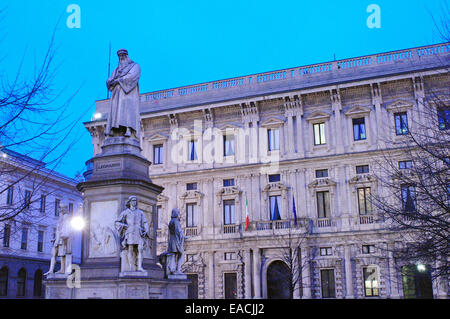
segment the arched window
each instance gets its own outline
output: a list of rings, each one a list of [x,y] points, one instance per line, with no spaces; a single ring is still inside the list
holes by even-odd
[[[20,296],[25,296],[26,286],[26,275],[27,277],[26,270],[23,268],[21,268],[18,273],[17,278],[17,296],[22,297]]]
[[[42,286],[43,274],[42,270],[39,269],[35,271],[34,278],[34,286],[33,293],[34,297],[41,297],[42,295]]]
[[[8,268],[6,267],[4,267],[0,269],[0,296],[7,296],[8,292]]]

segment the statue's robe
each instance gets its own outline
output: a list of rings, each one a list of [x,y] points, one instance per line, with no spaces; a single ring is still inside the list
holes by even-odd
[[[148,234],[149,226],[145,215],[142,211],[138,209],[132,210],[128,208],[119,215],[118,221],[119,223],[118,231],[122,238],[122,247],[124,248],[128,245],[145,245],[145,239],[144,234]]]
[[[62,257],[72,253],[72,244],[71,240],[72,231],[70,223],[70,217],[68,214],[64,214],[59,217],[57,228],[55,235],[55,241],[54,245],[57,249],[57,256]]]
[[[124,67],[120,67],[116,68],[111,76],[107,81],[107,87],[112,92],[110,100],[110,110],[107,121],[106,134],[109,134],[112,128],[118,128],[121,126],[130,128],[136,130],[136,136],[139,137],[140,133],[139,93],[139,87],[138,83],[141,71],[138,64],[131,61]],[[110,83],[114,80],[118,80],[119,84],[112,87]]]
[[[185,237],[182,229],[181,224],[178,218],[172,218],[169,224],[168,231],[169,229],[168,240],[168,252],[173,253],[183,253],[184,251],[184,241]]]

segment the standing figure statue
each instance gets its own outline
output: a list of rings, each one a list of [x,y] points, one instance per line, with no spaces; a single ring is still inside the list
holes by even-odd
[[[171,213],[171,220],[168,227],[168,239],[167,262],[167,275],[178,275],[183,274],[181,270],[182,265],[184,260],[184,242],[187,237],[185,236],[181,226],[180,219],[180,213],[178,208],[174,208]]]
[[[128,50],[122,49],[117,52],[119,59],[119,64],[107,81],[107,89],[112,92],[110,100],[110,108],[105,135],[110,136],[120,136],[131,137],[133,133],[135,138],[139,138],[140,132],[139,94],[139,87],[138,83],[141,71],[139,65],[131,60],[128,56]]]
[[[53,241],[52,254],[50,268],[48,272],[43,275],[47,275],[55,273],[54,269],[57,260],[57,256],[61,258],[61,264],[60,271],[57,273],[68,275],[72,273],[72,228],[70,222],[70,214],[67,206],[60,206],[60,210],[61,214],[58,220],[58,223],[56,228],[55,237]]]
[[[118,219],[115,223],[117,229],[120,237],[122,253],[121,251],[122,271],[136,271],[145,272],[142,266],[143,262],[143,255],[147,242],[150,238],[148,233],[149,229],[148,223],[144,212],[137,208],[138,205],[137,196],[130,196],[127,201],[126,204],[127,209],[121,212]]]

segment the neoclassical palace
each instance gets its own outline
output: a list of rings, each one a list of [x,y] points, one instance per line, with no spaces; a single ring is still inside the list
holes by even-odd
[[[141,143],[143,155],[151,161],[150,177],[154,183],[165,187],[153,214],[159,254],[166,249],[167,227],[172,209],[178,206],[187,238],[184,268],[192,282],[189,293],[191,298],[284,298],[288,289],[282,275],[290,270],[284,254],[291,248],[297,248],[294,298],[407,298],[422,297],[447,298],[449,294],[448,280],[430,281],[426,273],[416,273],[406,278],[402,269],[416,267],[394,258],[393,249],[404,244],[397,235],[390,232],[369,200],[370,195],[387,193],[377,180],[376,162],[385,150],[393,150],[401,163],[407,160],[399,149],[408,126],[425,120],[418,115],[432,92],[448,89],[450,82],[448,71],[450,64],[449,43],[445,43],[257,74],[141,94]],[[94,119],[84,124],[93,137],[94,156],[101,151],[108,112],[108,100],[97,101]]]

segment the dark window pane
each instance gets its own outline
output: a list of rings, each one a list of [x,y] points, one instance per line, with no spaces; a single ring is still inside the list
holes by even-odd
[[[356,166],[356,173],[359,174],[369,173],[369,165],[359,165],[361,166]]]
[[[237,299],[237,277],[236,273],[226,273],[224,274],[225,290],[225,299]]]
[[[280,180],[280,174],[272,174],[274,175],[269,175],[269,182],[279,182]]]
[[[326,169],[322,169],[320,170],[316,170],[316,178],[323,178],[328,177],[328,170]]]

